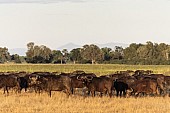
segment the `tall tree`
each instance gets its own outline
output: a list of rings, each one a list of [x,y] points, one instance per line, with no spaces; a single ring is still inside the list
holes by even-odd
[[[67,49],[63,49],[62,51],[65,62],[68,62],[66,61],[70,60],[69,53]]]
[[[123,54],[124,56],[123,49],[123,48],[119,46],[115,46],[114,59],[118,59],[119,60],[123,59]]]
[[[79,48],[77,48],[70,51],[70,58],[74,63],[74,64],[82,59],[81,55],[81,51],[80,50],[82,49]]]
[[[96,61],[104,60],[103,59],[103,54],[101,50],[97,45],[92,44],[90,45],[84,45],[82,49],[82,57],[88,60],[91,60],[92,64],[96,63]]]
[[[141,44],[131,43],[133,44],[129,44],[131,45],[123,50],[124,56],[125,59],[129,60],[133,60],[137,58],[137,49],[141,46],[143,45]]]
[[[169,60],[169,54],[170,52],[169,45],[164,43],[160,43],[158,47],[158,50],[160,54],[159,55],[159,59],[168,60]]]
[[[60,63],[63,64],[63,60],[64,58],[62,52],[59,50],[54,50],[52,51],[53,63],[58,62],[59,59],[60,61]]]
[[[8,53],[8,48],[5,47],[3,48],[0,47],[0,62],[2,63],[9,62],[11,59],[9,51]]]
[[[27,44],[28,51],[26,52],[27,58],[27,62],[32,63],[50,63],[52,52],[51,49],[43,45],[39,46],[38,45],[34,45],[34,44],[35,43],[31,42]]]
[[[26,60],[29,64],[30,63],[33,61],[34,53],[34,42],[29,42],[27,45],[28,51],[27,49],[26,56]]]
[[[20,56],[18,54],[15,54],[11,55],[11,60],[15,62],[16,63],[21,63]]]
[[[112,49],[111,48],[103,47],[105,48],[101,48],[103,55],[104,55],[104,59],[105,61],[109,61],[111,59],[111,55]]]

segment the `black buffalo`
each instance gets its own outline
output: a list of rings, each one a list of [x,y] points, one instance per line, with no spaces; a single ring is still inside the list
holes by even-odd
[[[18,77],[17,80],[19,82],[19,86],[20,86],[19,92],[22,92],[20,91],[24,88],[26,93],[28,86],[28,82],[29,82],[27,78],[25,77]]]
[[[121,81],[117,81],[117,79],[114,83],[114,87],[116,91],[116,95],[117,97],[120,96],[121,98],[122,94],[122,92],[125,97],[126,93],[126,92],[128,88],[128,84]]]

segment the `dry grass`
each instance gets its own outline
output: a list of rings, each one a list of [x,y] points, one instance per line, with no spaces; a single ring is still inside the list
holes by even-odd
[[[65,94],[60,92],[53,92],[52,98],[51,98],[45,93],[44,93],[40,95],[33,93],[12,94],[9,96],[0,95],[1,100],[0,105],[0,112],[3,113],[55,113],[169,113],[170,109],[170,98],[168,97],[155,97],[135,98],[134,97],[128,98],[120,98],[112,97],[114,98],[105,97],[99,98],[101,97],[94,97],[96,98],[89,97],[75,96],[75,95],[68,98],[67,98]]]

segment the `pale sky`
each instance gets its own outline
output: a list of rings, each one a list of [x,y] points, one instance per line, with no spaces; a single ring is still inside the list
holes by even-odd
[[[162,42],[170,44],[170,0],[0,0],[0,47],[15,48],[26,48],[26,44],[29,42],[34,42],[39,45],[45,45],[51,49],[55,49],[61,46],[71,42],[81,45],[94,43],[98,43],[102,44],[104,43],[115,42],[124,43],[128,44],[133,42],[138,43],[145,43],[146,41],[150,41],[158,43]]]

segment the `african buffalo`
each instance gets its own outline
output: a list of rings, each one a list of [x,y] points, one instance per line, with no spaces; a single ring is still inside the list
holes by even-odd
[[[65,91],[68,97],[71,93],[71,87],[72,89],[71,82],[72,82],[70,78],[67,76],[57,75],[59,76],[53,75],[49,76],[37,76],[36,82],[37,86],[38,87],[39,87],[43,90],[48,92],[50,97],[51,97],[51,91]]]
[[[84,76],[86,77],[82,77],[82,79],[85,85],[88,89],[89,93],[91,93],[94,98],[95,94],[95,91],[101,92],[100,93],[102,97],[102,94],[108,92],[108,93],[111,98],[112,94],[113,82],[110,78],[106,77],[92,77]]]
[[[133,89],[133,93],[132,91],[131,94],[134,93],[136,97],[137,96],[141,93],[144,94],[155,94],[153,95],[158,94],[158,85],[157,81],[153,80],[149,79],[151,80],[145,79],[147,80],[138,80],[134,82],[134,83],[129,86],[129,87]]]
[[[128,84],[124,83],[125,82],[117,81],[117,79],[114,83],[114,87],[116,91],[116,95],[117,97],[120,96],[121,98],[122,95],[122,91],[124,96],[126,95],[126,92],[128,88]]]
[[[15,88],[13,87],[17,88],[17,91],[19,91],[20,87],[19,82],[17,80],[17,76],[13,75],[0,75],[0,88],[3,88],[4,90],[4,95],[6,91],[8,96],[9,92],[8,91],[9,88]]]

